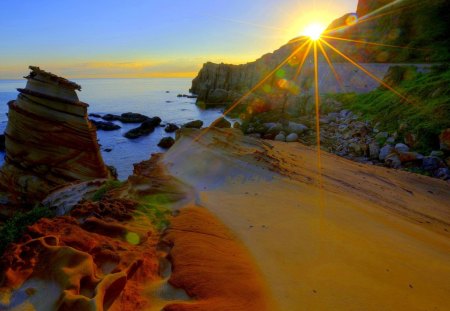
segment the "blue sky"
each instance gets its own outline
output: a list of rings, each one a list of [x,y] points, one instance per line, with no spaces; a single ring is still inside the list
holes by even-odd
[[[22,77],[27,71],[27,65],[34,64],[71,78],[91,77],[193,76],[205,61],[245,63],[274,50],[301,33],[308,24],[316,22],[326,25],[334,19],[346,13],[356,11],[357,0],[305,0],[301,1],[285,0],[178,0],[166,1],[66,0],[62,1],[38,0],[0,1],[0,79]]]

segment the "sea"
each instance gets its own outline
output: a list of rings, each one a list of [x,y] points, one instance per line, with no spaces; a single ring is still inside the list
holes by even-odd
[[[223,114],[223,108],[216,108],[202,109],[195,105],[195,99],[183,97],[177,97],[178,94],[188,94],[192,79],[185,78],[149,78],[147,79],[85,79],[73,80],[82,86],[82,90],[78,94],[80,100],[89,104],[88,113],[107,114],[107,113],[118,114],[129,112],[141,113],[150,117],[157,116],[162,119],[162,124],[173,123],[181,125],[189,121],[201,119],[206,127]],[[124,137],[124,133],[140,124],[124,124],[114,121],[123,128],[115,131],[96,131],[105,164],[114,166],[118,173],[118,179],[125,180],[133,172],[133,164],[149,159],[153,153],[165,152],[165,150],[157,146],[161,138],[169,136],[175,137],[174,133],[170,134],[165,132],[163,127],[158,127],[150,135],[131,140]],[[26,80],[0,80],[0,133],[4,132],[8,120],[7,115],[8,109],[7,102],[16,98],[18,94],[17,88],[25,88]],[[4,153],[0,153],[0,166],[4,161]]]

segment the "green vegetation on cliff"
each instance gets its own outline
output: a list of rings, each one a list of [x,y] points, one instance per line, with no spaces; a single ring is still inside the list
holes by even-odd
[[[24,213],[20,212],[16,213],[13,217],[6,221],[4,225],[0,231],[0,256],[4,252],[6,248],[9,244],[17,241],[22,236],[25,231],[27,227],[32,225],[42,218],[49,218],[54,216],[53,212],[47,207],[42,205],[38,205],[29,211]]]
[[[379,129],[391,133],[396,132],[401,136],[411,133],[417,138],[415,149],[423,152],[427,152],[433,149],[439,149],[438,136],[443,129],[450,127],[450,75],[449,65],[433,67],[429,73],[419,73],[407,67],[396,67],[385,80],[399,92],[405,96],[407,101],[386,88],[380,88],[367,94],[338,94],[333,96],[344,104],[346,108],[359,113],[365,118],[379,124]]]
[[[332,31],[329,35],[340,38],[358,40],[359,43],[327,39],[338,49],[359,62],[445,62],[450,60],[450,40],[447,32],[450,27],[450,8],[448,0],[432,0],[428,1],[412,0],[395,1],[377,0],[373,1],[359,1],[358,7],[359,13],[363,16],[376,8],[381,9],[361,20],[352,26],[341,30]],[[349,14],[337,19],[328,28],[333,29],[344,25]],[[392,47],[380,45],[363,44],[363,41],[396,46]],[[341,57],[332,53],[331,58],[335,61],[342,61]],[[388,2],[393,4],[385,6]]]

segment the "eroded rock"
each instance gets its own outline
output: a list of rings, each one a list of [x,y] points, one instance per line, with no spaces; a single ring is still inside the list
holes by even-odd
[[[184,128],[196,128],[198,129],[202,127],[203,125],[203,121],[199,120],[193,120],[195,121],[191,121],[183,125]]]
[[[35,202],[41,200],[54,189],[71,182],[78,181],[85,181],[102,178],[111,178],[110,173],[103,161],[97,141],[96,130],[87,119],[87,104],[80,101],[75,91],[82,87],[75,83],[45,71],[37,67],[30,66],[31,72],[26,78],[28,82],[25,88],[18,89],[19,94],[16,100],[9,103],[8,124],[5,133],[5,142],[6,148],[5,163],[1,169],[0,186],[4,191],[10,194],[10,200],[16,202]]]

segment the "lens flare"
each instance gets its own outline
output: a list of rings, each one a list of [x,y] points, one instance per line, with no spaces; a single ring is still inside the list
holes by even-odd
[[[303,34],[307,36],[312,40],[315,41],[319,39],[326,28],[326,27],[322,25],[317,23],[314,23],[309,25],[304,29]]]

